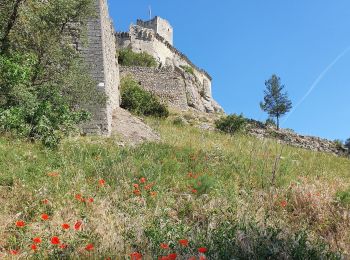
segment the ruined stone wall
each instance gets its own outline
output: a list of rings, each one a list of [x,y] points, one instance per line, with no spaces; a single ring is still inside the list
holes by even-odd
[[[137,21],[137,25],[141,27],[151,29],[158,34],[164,38],[169,44],[173,45],[173,29],[169,22],[166,20],[160,17],[156,16],[151,20],[147,21],[143,21],[139,19]]]
[[[83,131],[88,134],[99,134],[110,135],[112,128],[112,113],[119,105],[119,72],[118,63],[116,57],[116,45],[113,25],[108,12],[107,0],[95,0],[96,16],[87,23],[87,44],[80,47],[80,50],[84,57],[90,70],[91,74],[97,85],[97,89],[105,94],[107,98],[106,102],[103,104],[97,104],[94,106],[89,108],[93,115],[93,117],[91,121],[83,126]]]
[[[205,92],[202,85],[195,76],[184,72],[178,68],[173,69],[171,68],[160,68],[134,67],[126,67],[120,66],[120,74],[121,78],[130,75],[138,82],[140,83],[142,87],[158,96],[162,101],[167,103],[171,107],[182,110],[187,110],[191,108],[203,112],[211,113],[218,112],[222,112],[222,108],[210,97],[204,95]]]

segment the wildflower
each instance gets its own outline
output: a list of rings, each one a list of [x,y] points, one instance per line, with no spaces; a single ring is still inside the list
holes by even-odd
[[[191,192],[195,194],[198,192],[197,189],[192,189]]]
[[[206,257],[202,255],[202,256],[199,257],[199,260],[206,260]]]
[[[104,179],[100,179],[98,182],[99,186],[102,187],[105,185],[105,180]]]
[[[155,197],[157,196],[157,192],[153,191],[154,192],[150,192],[150,196]]]
[[[142,177],[141,179],[140,177],[140,181],[139,179],[140,183],[144,184],[145,182],[146,184],[147,179],[146,181],[146,178]]]
[[[190,244],[189,243],[187,239],[183,239],[179,240],[179,242],[182,246],[186,247]]]
[[[38,248],[36,244],[33,244],[29,247],[34,251],[36,251]]]
[[[70,227],[70,225],[66,223],[64,223],[63,225],[62,223],[62,228],[66,230],[68,230]]]
[[[82,223],[81,221],[77,221],[74,226],[75,231],[76,230],[80,230]]]
[[[17,227],[22,228],[26,226],[24,225],[26,225],[24,221],[20,220],[21,221],[17,221],[16,224]]]
[[[83,203],[84,199],[81,194],[76,194],[75,197],[75,199],[79,200],[77,201],[82,201]]]
[[[196,260],[198,259],[194,256],[193,256],[188,259],[189,260]]]
[[[42,241],[40,237],[36,237],[34,238],[33,239],[33,243],[38,244],[40,244]]]
[[[189,178],[192,178],[193,177],[193,173],[191,172],[189,172],[188,175]]]
[[[88,244],[85,248],[85,250],[89,251],[93,251],[94,249],[94,245],[92,244]]]
[[[207,248],[203,247],[199,248],[198,247],[198,252],[200,253],[204,253],[203,254],[207,252],[208,251]]]
[[[140,190],[134,190],[133,192],[136,196],[140,196],[141,194]]]
[[[43,200],[42,201],[43,204],[48,204],[49,202],[49,200],[47,199],[45,199]]]
[[[18,255],[19,254],[19,250],[11,250],[8,252],[12,255]]]
[[[141,260],[142,259],[142,255],[141,254],[137,252],[134,252],[130,254],[131,260]]]
[[[133,184],[133,186],[135,189],[139,189],[139,185],[137,184]]]
[[[281,206],[281,207],[285,208],[287,206],[287,202],[288,201],[284,200],[283,201],[282,200],[280,204]]]
[[[94,202],[94,198],[89,198],[88,201],[89,203],[93,203]]]
[[[169,249],[169,245],[164,243],[161,243],[160,246],[162,249]]]
[[[60,243],[60,239],[56,236],[55,236],[51,238],[51,244],[55,245],[59,245]]]
[[[169,254],[168,257],[169,260],[176,260],[177,256],[177,254],[175,253],[171,253],[173,254]]]
[[[44,213],[44,214],[41,215],[41,219],[45,221],[46,221],[50,218],[49,217],[48,215]]]
[[[59,175],[59,173],[57,172],[49,172],[47,175],[51,177],[58,177]]]
[[[64,249],[68,247],[69,246],[65,244],[61,244],[60,243],[59,248]]]

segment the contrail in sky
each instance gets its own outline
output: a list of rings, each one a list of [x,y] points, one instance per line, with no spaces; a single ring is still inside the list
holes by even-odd
[[[350,51],[350,46],[349,46],[330,63],[325,69],[318,77],[313,83],[309,89],[300,101],[296,104],[292,110],[286,117],[283,122],[287,121],[287,120],[289,117],[305,100],[312,92],[319,83],[332,67],[344,56]]]

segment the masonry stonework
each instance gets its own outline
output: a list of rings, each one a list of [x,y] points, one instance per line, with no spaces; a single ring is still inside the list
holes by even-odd
[[[83,131],[88,134],[98,134],[109,135],[112,130],[112,115],[114,110],[120,106],[119,98],[119,69],[116,54],[116,47],[114,29],[112,22],[109,16],[107,0],[95,0],[95,4],[96,16],[87,23],[87,44],[81,46],[80,50],[90,70],[91,75],[97,84],[97,89],[105,94],[107,98],[106,102],[103,104],[97,104],[93,107],[90,107],[93,117],[91,121],[83,126]]]
[[[177,91],[180,99],[186,94],[188,107],[192,107],[203,112],[222,112],[222,109],[212,97],[212,78],[207,72],[193,64],[188,57],[176,49],[172,44],[173,31],[171,26],[166,20],[156,17],[149,21],[144,21],[138,20],[136,25],[131,25],[129,32],[124,32],[116,33],[116,39],[118,48],[130,48],[136,53],[145,52],[153,56],[159,64],[159,68],[167,70],[169,74],[176,73],[175,79],[181,77],[184,81],[185,89],[181,83],[177,85],[178,87]],[[163,77],[159,71],[155,76],[153,71],[143,70],[139,68],[128,72],[138,78],[146,78],[145,74],[149,73],[149,76],[154,78],[149,80],[155,82],[143,85],[147,90],[157,83],[154,79],[160,79],[163,84],[158,84],[157,91],[153,91],[160,94],[170,87],[172,89],[175,87],[174,82],[170,78],[168,83],[162,80]],[[185,72],[185,67],[191,67],[193,70],[193,76]],[[174,98],[167,100],[172,106]],[[168,94],[168,96],[173,96],[173,94]],[[162,86],[166,89],[161,90]],[[161,98],[165,97],[163,93]],[[169,42],[169,37],[172,41]]]
[[[151,92],[160,98],[163,102],[168,104],[171,107],[182,110],[187,110],[191,108],[208,113],[217,113],[222,111],[222,109],[211,97],[204,94],[208,91],[204,89],[205,85],[201,84],[196,77],[177,68],[174,69],[166,68],[130,67],[120,66],[120,74],[121,78],[131,75],[143,88]]]

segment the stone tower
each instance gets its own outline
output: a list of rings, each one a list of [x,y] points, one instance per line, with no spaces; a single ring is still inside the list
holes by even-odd
[[[137,25],[142,27],[154,30],[156,33],[163,37],[166,41],[172,45],[173,45],[173,29],[169,22],[166,20],[160,17],[156,16],[151,20],[147,21],[137,20]]]
[[[93,107],[89,108],[93,115],[92,120],[83,126],[83,131],[87,134],[97,134],[110,135],[112,128],[112,115],[115,109],[119,107],[120,103],[119,88],[119,70],[117,58],[116,59],[117,52],[114,33],[114,27],[109,15],[107,0],[94,0],[96,13],[95,17],[88,22],[87,27],[87,44],[81,48],[81,51],[89,68],[93,78],[97,84],[97,89],[105,94],[107,98],[106,102],[102,104],[97,104]]]

